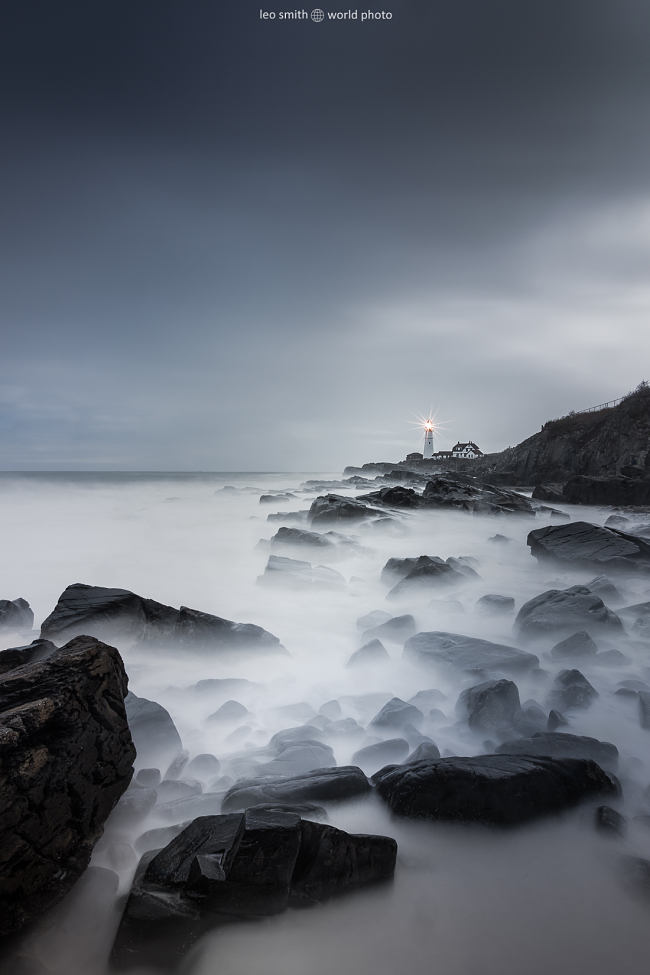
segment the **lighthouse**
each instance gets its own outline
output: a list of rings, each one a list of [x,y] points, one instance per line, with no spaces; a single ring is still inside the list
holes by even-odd
[[[424,439],[423,458],[428,459],[432,458],[434,452],[433,441],[433,435],[434,425],[432,419],[427,419],[424,424],[424,428],[425,434]]]

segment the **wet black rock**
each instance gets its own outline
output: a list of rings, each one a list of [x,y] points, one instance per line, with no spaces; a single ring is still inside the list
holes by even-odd
[[[562,670],[555,678],[553,690],[550,695],[550,701],[553,707],[561,711],[576,709],[585,709],[589,707],[595,698],[599,696],[596,690],[582,673],[576,669]]]
[[[58,650],[53,642],[41,639],[37,639],[28,645],[6,649],[0,652],[0,674],[4,673],[17,667],[39,662],[48,659]]]
[[[288,778],[262,781],[255,779],[236,783],[225,795],[222,806],[224,812],[244,809],[255,804],[283,801],[334,801],[364,794],[370,790],[370,784],[361,769],[354,766],[341,766],[341,767],[317,769],[304,774]]]
[[[322,533],[281,526],[271,540],[271,549],[286,548],[294,548],[310,550],[316,550],[322,553],[330,552],[339,549],[345,550],[356,546],[355,542],[345,535],[332,531]]]
[[[467,720],[469,727],[475,730],[499,734],[507,733],[521,714],[520,698],[517,686],[511,680],[502,679],[488,681],[463,690],[458,699],[456,710],[459,715]]]
[[[67,587],[61,595],[54,610],[42,624],[41,637],[54,640],[69,639],[78,634],[89,633],[100,638],[109,637],[143,645],[152,644],[162,647],[226,651],[253,650],[264,652],[285,652],[278,638],[257,625],[238,623],[185,607],[178,610],[126,590],[75,584]]]
[[[449,562],[436,557],[422,556],[415,560],[415,565],[411,567],[396,585],[389,591],[387,598],[391,599],[412,595],[419,592],[427,593],[442,586],[459,585],[465,582],[465,574],[452,567]],[[409,562],[412,560],[396,560],[395,561]]]
[[[535,500],[546,501],[552,503],[560,503],[565,500],[563,493],[563,485],[560,483],[537,484],[532,493],[532,498]]]
[[[388,768],[373,776],[377,791],[394,813],[407,817],[472,822],[504,826],[522,823],[540,816],[561,811],[589,797],[617,794],[617,785],[594,761],[498,754],[466,758],[453,757]]]
[[[403,615],[391,617],[387,620],[376,625],[364,633],[364,639],[374,638],[389,642],[402,643],[415,632],[416,626],[414,617],[408,613]]]
[[[196,819],[160,852],[145,854],[140,864],[113,948],[111,963],[119,969],[152,964],[170,969],[205,932],[232,921],[274,915],[291,906],[313,905],[358,887],[387,880],[393,877],[397,846],[390,837],[353,835],[323,824],[305,820],[292,814],[250,808],[245,814],[209,816]]]
[[[130,782],[135,754],[125,713],[126,675],[118,650],[90,637],[79,637],[45,659],[6,672],[0,679],[0,863],[0,935],[15,932],[63,897],[86,869],[94,845],[101,834],[105,820]]]
[[[554,645],[551,649],[551,656],[558,659],[595,657],[598,647],[587,631],[583,630],[575,633]]]
[[[563,489],[563,500],[573,504],[606,505],[633,505],[637,506],[650,504],[650,481],[639,477],[620,476],[616,477],[600,477],[580,475],[576,475],[566,482]]]
[[[518,493],[487,484],[480,483],[473,477],[460,475],[454,476],[444,474],[431,479],[424,488],[422,497],[424,505],[428,507],[448,507],[476,513],[496,514],[500,513],[534,515],[535,509],[529,500]]]
[[[351,655],[346,666],[350,667],[354,667],[362,665],[374,665],[388,662],[390,658],[386,650],[379,639],[374,639],[365,644]]]
[[[598,526],[585,522],[573,522],[565,525],[549,526],[529,532],[527,542],[533,556],[541,560],[551,560],[565,564],[577,566],[597,566],[608,570],[623,569],[634,569],[645,566],[650,567],[650,543],[642,538],[613,529]]]
[[[125,700],[126,712],[137,755],[136,761],[138,768],[166,768],[172,760],[182,753],[183,748],[180,736],[168,711],[158,703],[138,696],[129,691]]]
[[[585,587],[577,585],[564,590],[548,590],[531,599],[522,606],[517,615],[515,622],[515,628],[518,633],[531,637],[540,637],[552,634],[570,634],[582,629],[598,632],[622,633],[622,623],[618,616],[606,607],[601,598]]]
[[[413,764],[424,761],[433,761],[440,758],[440,751],[434,742],[422,742],[408,755],[402,764]]]
[[[404,647],[404,655],[418,663],[446,664],[467,672],[493,672],[516,673],[537,668],[540,662],[535,655],[507,645],[498,644],[478,638],[441,631],[417,633],[407,641]]]
[[[33,625],[34,615],[27,601],[21,597],[13,600],[0,599],[0,629],[15,630],[31,630]]]
[[[514,611],[515,601],[513,597],[496,594],[486,594],[478,599],[476,604],[478,609],[482,612],[494,615],[506,615]]]
[[[403,760],[409,752],[409,744],[404,738],[393,738],[366,746],[355,752],[352,757],[354,764],[371,771],[375,771],[385,765]]]
[[[417,727],[422,723],[424,716],[418,708],[411,704],[405,702],[399,698],[393,696],[380,710],[374,717],[370,723],[373,727],[402,728],[410,724]]]
[[[526,738],[520,738],[505,742],[497,748],[497,753],[539,756],[546,756],[558,759],[570,758],[591,760],[608,769],[615,769],[618,762],[618,750],[614,744],[590,737],[558,732],[542,732]]]

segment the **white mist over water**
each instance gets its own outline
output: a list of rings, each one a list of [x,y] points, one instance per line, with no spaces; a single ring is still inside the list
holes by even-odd
[[[391,662],[371,668],[346,668],[347,659],[364,641],[355,620],[372,610],[414,614],[418,630],[447,630],[521,647],[540,655],[542,673],[515,677],[522,702],[532,698],[543,706],[554,675],[564,667],[546,655],[559,636],[527,646],[513,634],[514,614],[488,617],[475,609],[476,600],[487,592],[515,596],[516,608],[541,591],[588,582],[597,572],[538,565],[524,542],[530,530],[548,523],[543,518],[475,516],[442,510],[399,514],[397,524],[336,527],[359,542],[352,554],[277,553],[334,567],[346,580],[341,590],[258,584],[271,549],[259,539],[270,539],[283,521],[266,521],[269,512],[305,510],[320,491],[301,489],[302,475],[1,475],[0,492],[5,517],[1,598],[25,597],[33,608],[37,630],[66,586],[75,582],[128,589],[172,606],[184,605],[241,622],[257,623],[278,636],[290,655],[224,657],[180,651],[174,656],[120,645],[132,690],[167,707],[191,756],[211,751],[229,776],[229,762],[266,743],[276,731],[305,723],[329,700],[340,700],[343,713],[366,727],[383,702],[396,695],[405,700],[422,689],[437,688],[446,696],[422,728],[445,754],[480,754],[491,746],[456,719],[455,704],[461,690],[479,681],[466,674],[418,667],[402,658],[402,644],[386,643]],[[221,929],[203,943],[187,966],[193,975],[323,975],[335,970],[366,975],[433,969],[440,975],[582,970],[601,975],[616,967],[628,973],[645,972],[650,944],[650,907],[619,882],[618,854],[650,855],[650,830],[634,823],[624,841],[600,837],[592,828],[593,811],[584,808],[509,832],[392,819],[377,798],[327,806],[330,823],[353,831],[386,833],[397,838],[399,849],[395,885],[348,895],[321,907]],[[628,815],[650,812],[650,800],[642,794],[650,781],[650,733],[640,728],[636,702],[613,695],[620,679],[650,680],[648,644],[626,638],[597,638],[600,649],[622,649],[630,662],[613,668],[576,664],[601,694],[589,710],[572,713],[569,730],[616,743],[625,796],[618,807]],[[388,557],[422,556],[474,556],[480,577],[432,595],[388,602],[380,573]],[[57,910],[57,938],[45,922],[39,954],[56,975],[102,971],[98,961],[117,919],[96,917],[94,937],[80,931],[73,896]],[[341,766],[363,745],[400,733],[375,733],[372,728],[356,735],[326,739]],[[234,693],[197,692],[192,685],[207,678],[247,678],[255,685]],[[650,598],[649,577],[614,579],[628,605]],[[132,842],[147,829],[170,824],[154,812],[129,834],[109,820],[105,837]],[[251,712],[242,720],[226,725],[206,720],[230,696]],[[602,524],[612,510],[563,506],[573,519]],[[268,505],[259,504],[259,494],[288,490],[298,497]],[[123,867],[120,890],[127,890],[135,862]],[[26,641],[4,633],[2,647]],[[497,532],[509,537],[507,544],[489,541]]]

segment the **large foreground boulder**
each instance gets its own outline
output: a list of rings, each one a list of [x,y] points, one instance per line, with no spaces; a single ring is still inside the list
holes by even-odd
[[[621,569],[636,570],[640,567],[650,568],[650,542],[637,536],[626,533],[613,528],[601,527],[585,522],[573,522],[565,525],[550,526],[532,531],[527,538],[527,543],[531,550],[531,554],[539,560],[552,560],[563,564],[611,570]]]
[[[395,767],[389,766],[372,777],[378,792],[394,813],[407,817],[470,822],[505,826],[518,824],[550,813],[558,812],[588,797],[615,794],[617,790],[616,782],[593,761],[510,755],[484,755],[472,758],[453,757]]]
[[[42,624],[41,638],[61,641],[83,633],[89,633],[101,639],[119,639],[133,643],[183,648],[225,651],[252,650],[267,652],[284,651],[278,638],[257,625],[237,623],[183,606],[178,610],[126,590],[99,587],[78,583],[67,587],[61,595],[53,611]]]
[[[615,769],[618,762],[618,750],[614,744],[590,737],[558,732],[541,732],[531,736],[509,740],[498,746],[496,750],[499,754],[538,756],[546,756],[557,759],[572,758],[589,759],[608,769]]]
[[[16,932],[64,896],[87,867],[94,844],[101,834],[104,822],[130,782],[135,754],[124,709],[127,679],[119,651],[90,637],[78,637],[42,660],[7,671],[0,680],[0,935]]]
[[[397,847],[394,840],[386,836],[351,835],[330,826],[305,820],[294,814],[251,809],[245,813],[202,817],[194,821],[163,849],[144,856],[140,864],[113,948],[112,964],[122,969],[146,964],[170,967],[207,931],[234,920],[258,918],[276,914],[291,906],[317,904],[345,891],[393,878]]]
[[[544,637],[551,634],[570,635],[578,631],[622,634],[622,623],[618,616],[606,607],[601,598],[586,587],[577,585],[564,590],[548,590],[531,599],[521,607],[515,621],[515,629],[519,634],[529,637]]]
[[[514,647],[495,643],[483,639],[442,631],[430,631],[416,634],[407,640],[404,646],[404,656],[416,662],[426,664],[448,665],[469,672],[494,672],[515,673],[536,668],[540,664],[537,656]]]

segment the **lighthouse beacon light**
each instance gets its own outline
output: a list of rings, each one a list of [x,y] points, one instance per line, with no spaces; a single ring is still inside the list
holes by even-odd
[[[423,458],[428,459],[432,458],[434,453],[433,440],[434,424],[432,418],[428,418],[423,422],[424,432],[424,437]]]

